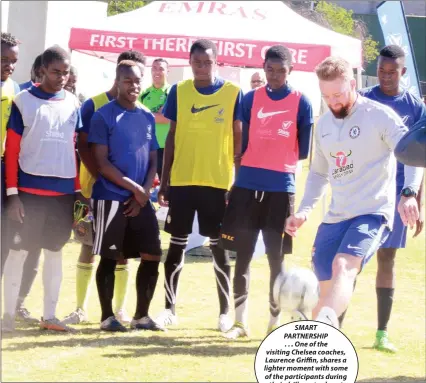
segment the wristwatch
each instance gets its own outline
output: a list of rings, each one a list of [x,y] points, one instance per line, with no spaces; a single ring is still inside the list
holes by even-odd
[[[417,195],[417,194],[412,188],[408,187],[407,187],[403,189],[402,188],[401,195],[402,196],[407,198],[412,197],[416,197]]]

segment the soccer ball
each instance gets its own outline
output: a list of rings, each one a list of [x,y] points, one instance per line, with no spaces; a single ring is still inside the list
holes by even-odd
[[[281,310],[291,313],[295,311],[298,311],[304,314],[312,311],[318,303],[319,297],[319,283],[314,272],[306,268],[294,268],[287,271],[282,270],[274,282],[273,294],[274,300]]]

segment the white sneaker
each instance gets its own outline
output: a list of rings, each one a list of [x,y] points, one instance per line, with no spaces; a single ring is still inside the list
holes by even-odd
[[[72,324],[78,324],[86,322],[88,322],[88,318],[86,313],[83,309],[79,308],[77,308],[77,309],[66,317],[65,316],[64,320],[61,322],[67,325]]]
[[[242,323],[235,323],[235,325],[227,332],[224,335],[225,338],[232,339],[234,340],[240,338],[244,338],[249,337],[249,333],[248,329],[244,327]]]
[[[169,309],[165,309],[155,320],[155,321],[159,326],[164,327],[172,325],[176,325],[178,324],[178,320],[177,315],[172,313],[173,312]]]
[[[115,317],[120,323],[125,324],[129,324],[131,323],[132,319],[127,313],[124,309],[120,309],[115,315]]]
[[[219,317],[218,324],[218,328],[221,332],[225,333],[229,331],[232,327],[234,322],[233,321],[228,314],[221,314]]]

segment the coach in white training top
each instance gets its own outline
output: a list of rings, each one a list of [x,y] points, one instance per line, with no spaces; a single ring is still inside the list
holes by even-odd
[[[315,272],[320,282],[320,300],[313,313],[313,318],[338,327],[338,318],[346,309],[350,301],[356,276],[388,236],[392,227],[395,204],[396,176],[396,161],[393,151],[398,142],[408,130],[400,118],[391,108],[358,95],[356,91],[356,84],[350,64],[341,58],[328,57],[316,69],[322,95],[330,110],[319,119],[315,132],[315,153],[306,184],[304,197],[297,213],[287,219],[286,232],[294,237],[315,205],[320,200],[329,182],[332,190],[331,204],[322,224],[319,226],[312,253],[312,259]],[[414,197],[402,197],[398,209],[404,224],[413,227],[419,215],[417,203]],[[417,193],[422,179],[422,169],[405,166],[405,187],[409,187]]]

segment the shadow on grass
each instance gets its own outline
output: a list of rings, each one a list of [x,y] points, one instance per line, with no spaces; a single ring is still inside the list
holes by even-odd
[[[255,356],[258,348],[257,346],[249,346],[242,344],[233,343],[231,348],[229,345],[216,345],[218,344],[208,345],[203,344],[196,346],[189,347],[187,346],[170,346],[166,348],[156,347],[125,349],[121,349],[120,355],[116,353],[112,354],[103,354],[104,357],[113,359],[120,358],[120,359],[127,358],[131,359],[145,357],[151,357],[155,354],[161,354],[169,356],[175,355],[199,357],[203,357],[234,356],[247,354]]]
[[[357,383],[385,383],[389,382],[408,383],[418,383],[422,382],[423,383],[426,381],[426,377],[422,378],[417,377],[397,376],[396,377],[386,378],[371,378],[367,379],[357,380]]]
[[[166,336],[143,336],[144,334],[137,331],[133,331],[126,334],[110,334],[101,332],[97,329],[82,329],[79,334],[55,333],[33,329],[27,330],[18,330],[12,335],[6,335],[8,339],[28,337],[31,336],[38,337],[37,341],[31,341],[27,343],[20,342],[3,347],[2,352],[6,351],[10,352],[32,350],[35,348],[74,347],[95,348],[104,348],[110,346],[117,347],[117,351],[112,354],[106,354],[105,357],[112,358],[122,357],[129,358],[147,356],[157,353],[162,354],[173,355],[177,354],[184,355],[209,356],[226,355],[255,354],[258,347],[257,341],[247,339],[232,343],[228,340],[219,336],[188,336],[176,338],[170,335],[170,331]],[[64,339],[45,340],[40,338],[49,334],[57,336],[63,335]],[[123,349],[118,349],[118,347],[126,347]],[[85,335],[85,338],[78,335]]]
[[[196,248],[192,249],[185,254],[185,263],[212,263],[212,254],[209,246],[201,246]],[[163,250],[162,255],[161,262],[165,262],[167,256],[168,248],[163,246]],[[235,261],[235,255],[230,256],[231,261]]]

